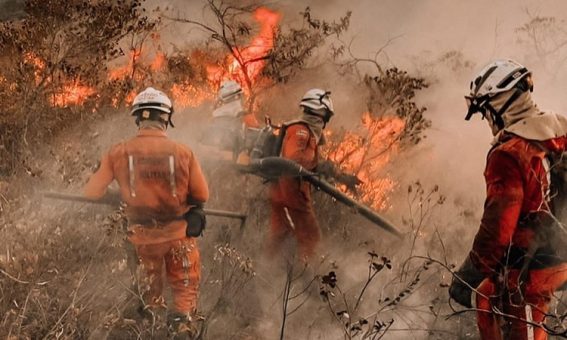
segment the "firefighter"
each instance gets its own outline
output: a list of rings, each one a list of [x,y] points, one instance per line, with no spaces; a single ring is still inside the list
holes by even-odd
[[[226,80],[221,83],[218,94],[218,99],[216,108],[213,112],[213,118],[221,118],[226,117],[239,118],[242,124],[247,127],[259,127],[259,124],[254,115],[243,108],[244,100],[244,93],[239,83],[233,80]]]
[[[476,290],[477,322],[482,339],[546,339],[547,335],[542,327],[552,294],[567,280],[567,262],[555,252],[550,244],[552,238],[544,232],[548,226],[553,207],[550,203],[549,153],[563,153],[567,148],[567,118],[550,112],[542,112],[534,103],[531,97],[533,86],[531,72],[513,60],[497,60],[486,66],[471,83],[470,95],[466,97],[468,108],[467,121],[477,112],[487,120],[494,136],[493,146],[488,155],[485,173],[487,195],[482,220],[468,258],[484,278]]]
[[[314,213],[310,183],[297,178],[287,177],[281,177],[270,187],[271,215],[271,229],[269,237],[269,249],[272,255],[280,250],[287,237],[291,235],[296,239],[300,258],[304,261],[309,260],[315,253],[316,247],[320,239],[320,228]],[[330,96],[330,92],[316,88],[307,91],[301,100],[299,105],[303,110],[302,116],[298,119],[284,124],[285,128],[280,156],[295,161],[307,170],[315,171],[319,163],[319,146],[324,143],[323,130],[334,114],[333,105]],[[352,187],[359,182],[356,176],[345,175],[343,179]]]
[[[104,195],[109,184],[115,179],[118,183],[122,200],[127,204],[125,211],[129,221],[128,232],[128,239],[134,246],[143,272],[141,281],[147,284],[148,289],[143,295],[145,314],[154,313],[163,303],[162,291],[164,283],[162,277],[164,268],[173,296],[173,310],[167,314],[172,327],[189,324],[196,310],[200,277],[200,263],[199,252],[195,237],[200,235],[205,225],[203,206],[209,197],[208,187],[198,161],[190,148],[167,138],[166,130],[169,125],[173,126],[172,120],[173,108],[170,99],[162,92],[150,87],[139,93],[134,99],[131,112],[139,129],[137,136],[111,147],[101,160],[100,167],[90,178],[84,189],[84,195],[89,198],[98,199]]]
[[[214,111],[212,113],[212,119],[203,131],[199,141],[206,150],[206,153],[220,159],[231,159],[236,161],[240,164],[247,164],[246,149],[246,133],[248,129],[257,130],[259,126],[258,122],[253,114],[247,111],[244,107],[244,93],[242,88],[239,83],[233,80],[225,80],[221,84],[219,89]],[[243,156],[244,160],[240,161]]]

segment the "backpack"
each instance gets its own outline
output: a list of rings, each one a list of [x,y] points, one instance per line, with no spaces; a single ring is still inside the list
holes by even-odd
[[[548,195],[550,204],[551,213],[542,225],[542,230],[538,236],[542,242],[547,244],[560,262],[567,261],[567,152],[559,153],[553,152],[547,149],[543,144],[538,142],[538,147],[546,152],[546,158],[549,163],[549,176],[550,182]]]
[[[250,157],[252,159],[257,159],[269,157],[280,157],[282,151],[283,143],[288,127],[304,122],[300,120],[293,120],[278,126],[272,125],[268,119],[266,126],[260,129],[255,129],[256,131],[251,134],[252,138],[246,137],[249,141],[251,138]]]

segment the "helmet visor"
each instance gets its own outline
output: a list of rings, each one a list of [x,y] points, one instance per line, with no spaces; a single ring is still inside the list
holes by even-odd
[[[488,98],[487,97],[475,98],[471,96],[465,96],[465,99],[468,110],[466,115],[465,120],[470,120],[473,114],[479,112],[484,116],[486,112],[484,105],[488,102]]]

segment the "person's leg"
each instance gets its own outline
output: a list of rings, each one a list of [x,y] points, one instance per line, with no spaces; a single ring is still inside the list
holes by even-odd
[[[290,233],[290,222],[287,215],[285,206],[283,204],[272,202],[271,205],[271,221],[270,232],[268,237],[267,248],[268,255],[273,258],[281,253],[282,247]]]
[[[549,308],[549,304],[554,292],[567,281],[567,264],[564,264],[544,269],[534,270],[529,271],[528,281],[523,288],[521,294],[518,288],[518,282],[519,270],[514,270],[510,272],[509,281],[509,287],[512,293],[510,306],[507,306],[507,313],[514,315],[515,319],[510,320],[510,338],[522,340],[546,340],[548,337],[546,332],[541,326],[545,320],[545,315]]]
[[[136,251],[140,264],[140,274],[138,279],[145,307],[157,308],[164,305],[164,300],[162,295],[163,285],[162,274],[163,276],[163,266],[164,256],[167,249],[163,244],[153,244],[149,245],[136,245]]]
[[[289,211],[291,219],[295,222],[295,227],[294,232],[297,239],[300,258],[306,261],[313,258],[316,253],[316,248],[320,240],[320,228],[315,215],[312,209],[305,211],[296,210],[290,209]]]
[[[505,326],[507,335],[507,339],[530,340],[543,340],[547,339],[547,334],[542,329],[537,327],[532,323],[541,323],[544,318],[543,309],[547,310],[547,302],[541,301],[537,301],[534,298],[530,299],[526,298],[522,300],[518,298],[519,294],[515,293],[510,296],[510,301],[504,304],[503,312],[508,315],[514,316],[510,318],[505,318]]]
[[[167,278],[172,290],[174,310],[182,314],[191,315],[196,312],[201,272],[200,255],[195,240],[190,238],[186,238],[170,242],[170,249],[165,258]]]
[[[500,327],[500,321],[501,319],[492,312],[492,298],[496,293],[496,285],[489,279],[485,279],[477,288],[478,293],[476,294],[477,320],[478,330],[479,328],[480,339],[485,340],[499,340],[503,339]]]

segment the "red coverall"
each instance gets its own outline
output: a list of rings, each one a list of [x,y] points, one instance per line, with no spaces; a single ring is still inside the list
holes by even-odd
[[[271,186],[270,194],[271,202],[271,230],[269,242],[270,252],[278,252],[286,238],[290,233],[296,238],[300,256],[304,261],[315,255],[315,249],[320,239],[320,229],[314,213],[311,194],[311,187],[309,183],[297,178],[282,177]],[[309,128],[306,123],[298,122],[287,127],[282,146],[282,157],[293,160],[308,170],[315,170],[318,163],[318,143],[316,138]]]
[[[144,297],[145,303],[150,306],[160,305],[163,300],[162,295],[164,262],[167,279],[172,289],[175,310],[185,314],[194,312],[196,308],[200,276],[200,262],[199,253],[195,239],[186,237],[186,222],[181,217],[190,207],[187,203],[189,196],[193,202],[206,202],[209,194],[207,185],[199,164],[192,151],[186,146],[168,139],[164,131],[152,129],[140,129],[137,136],[127,141],[113,146],[107,154],[103,156],[99,170],[89,179],[84,189],[85,197],[98,198],[103,196],[108,186],[113,180],[117,180],[123,201],[127,203],[126,214],[129,220],[128,237],[134,245],[145,273],[142,281],[148,284],[148,290]]]
[[[520,275],[529,246],[534,242],[538,227],[533,221],[536,214],[546,214],[547,206],[549,184],[545,153],[539,146],[521,137],[506,133],[500,139],[500,143],[489,153],[485,174],[487,186],[487,196],[480,228],[475,238],[470,256],[474,264],[487,277],[477,289],[478,326],[482,339],[503,339],[500,317],[490,312],[494,306],[503,313],[539,324],[543,322],[553,292],[567,280],[567,264],[550,255],[543,245],[539,247],[530,263],[527,275]],[[504,318],[504,326],[508,339],[531,339],[542,340],[547,338],[545,331],[539,327],[511,318]],[[548,149],[555,152],[566,151],[567,137],[561,137],[541,142]],[[504,269],[509,272],[503,283],[498,283],[499,274],[505,273]]]

